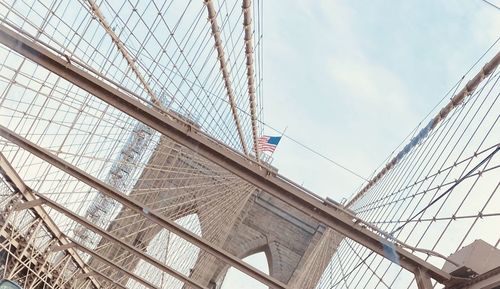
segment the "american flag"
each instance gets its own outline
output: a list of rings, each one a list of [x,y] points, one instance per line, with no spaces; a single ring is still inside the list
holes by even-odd
[[[269,136],[265,135],[260,137],[259,137],[257,141],[257,146],[260,151],[263,151],[274,152],[281,138],[282,137],[276,136]]]

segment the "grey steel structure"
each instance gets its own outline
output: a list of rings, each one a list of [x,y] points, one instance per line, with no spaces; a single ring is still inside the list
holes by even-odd
[[[191,94],[196,80],[189,81],[189,74],[176,79],[176,69],[182,66],[190,72],[196,64],[187,61],[174,62],[172,69],[148,70],[147,64],[158,63],[164,56],[171,61],[167,46],[159,49],[158,56],[147,61],[141,52],[148,49],[146,44],[131,54],[134,41],[122,38],[94,1],[81,2],[81,11],[90,15],[89,22],[101,30],[115,58],[124,60],[115,67],[112,61],[101,66],[91,61],[75,47],[74,52],[64,51],[55,38],[46,40],[51,21],[31,25],[39,30],[34,34],[12,21],[9,15],[21,16],[24,10],[8,5],[0,27],[0,42],[8,56],[21,60],[13,75],[6,70],[12,60],[6,60],[2,73],[9,81],[0,104],[7,116],[0,126],[3,147],[1,159],[2,183],[2,244],[5,276],[17,280],[29,288],[219,288],[228,268],[234,267],[272,288],[323,288],[348,286],[344,283],[327,284],[326,279],[341,275],[344,282],[351,276],[340,267],[341,274],[335,273],[335,261],[343,256],[338,252],[352,241],[370,252],[367,257],[358,257],[365,266],[372,253],[408,272],[417,288],[433,288],[431,280],[448,288],[456,288],[494,278],[497,274],[465,276],[441,269],[436,263],[425,260],[421,254],[447,260],[442,254],[414,246],[394,236],[408,223],[416,219],[411,216],[394,232],[377,226],[377,218],[366,221],[361,208],[381,201],[368,202],[366,196],[404,160],[447,121],[452,113],[486,89],[498,95],[495,71],[500,61],[499,53],[452,97],[451,101],[346,206],[321,198],[278,174],[276,170],[260,160],[257,145],[256,72],[254,67],[250,7],[248,0],[241,3],[245,36],[243,40],[245,70],[230,69],[227,57],[238,58],[223,48],[224,35],[214,3],[207,1],[201,6],[208,16],[207,27],[215,47],[210,46],[207,58],[212,57],[221,73],[219,90],[229,99],[223,103],[229,117],[227,122],[220,113],[196,111],[207,108],[196,94]],[[267,252],[271,270],[269,276],[240,259],[261,250]],[[484,171],[495,173],[498,147],[498,141],[487,149],[473,154],[487,156],[473,168],[489,165]],[[250,111],[243,122],[235,84],[230,80],[238,77],[244,75],[246,85],[238,88],[247,95]],[[25,92],[37,86],[31,105],[23,112],[23,98],[16,100],[8,95],[18,85],[24,85]],[[154,78],[155,73],[173,75],[169,82],[181,81],[173,89],[153,87],[163,80]],[[190,104],[176,98],[186,83],[190,86],[184,97],[202,105]],[[58,15],[58,1],[47,7],[47,20]],[[100,50],[85,35],[77,35],[81,42],[88,41],[89,51]],[[129,20],[143,8],[145,14],[151,6],[131,7]],[[482,118],[498,111],[498,104],[492,102]],[[378,266],[370,272],[381,280],[376,283],[389,287],[377,273]],[[177,42],[179,58],[189,58]],[[106,74],[112,72],[125,74],[121,80]],[[451,190],[476,170],[453,183]],[[25,120],[33,121],[35,128],[25,128]],[[157,17],[162,19],[162,8],[155,8]],[[23,66],[25,62],[36,67],[31,71]],[[37,123],[43,123],[44,131],[37,131]],[[397,194],[388,189],[386,199]],[[213,93],[202,88],[209,100]],[[192,76],[196,79],[207,73],[201,72]],[[232,20],[228,17],[221,20],[228,25]],[[109,10],[114,13],[110,4],[102,3]],[[154,31],[149,31],[146,37],[154,37]],[[176,42],[172,29],[170,41]],[[440,199],[428,200],[429,206]],[[400,276],[387,273],[387,278]],[[353,273],[360,266],[353,264]],[[253,143],[254,154],[248,148]],[[22,76],[29,82],[22,84]],[[225,139],[224,132],[233,139]]]

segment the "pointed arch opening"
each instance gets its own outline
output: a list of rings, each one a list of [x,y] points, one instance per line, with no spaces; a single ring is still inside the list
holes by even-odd
[[[232,267],[230,267],[227,271],[221,286],[217,288],[224,289],[230,289],[234,288],[245,289],[267,289],[268,287],[260,282]],[[244,258],[243,257],[243,261],[269,275],[269,256],[267,251],[262,250],[256,253],[254,253]]]

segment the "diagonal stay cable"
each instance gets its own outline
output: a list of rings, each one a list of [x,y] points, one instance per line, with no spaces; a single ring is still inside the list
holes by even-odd
[[[423,208],[418,212],[408,219],[401,225],[391,232],[390,235],[391,235],[401,230],[406,225],[423,213],[430,207],[433,205],[445,196],[452,192],[462,181],[466,179],[484,164],[489,160],[499,151],[500,151],[500,144],[494,151],[487,156],[479,163],[470,170],[449,188]]]
[[[480,167],[485,164],[488,160],[492,159],[495,154],[500,150],[500,144],[494,151],[487,156],[479,163],[475,167],[470,170],[456,182],[447,190],[440,195],[406,221],[400,226],[387,235],[392,235],[398,231],[404,228],[407,224],[411,222],[430,207],[445,196],[452,192],[462,181],[466,179],[472,174]],[[358,268],[364,263],[365,263],[370,256],[375,252],[372,251],[364,258],[352,269],[351,269],[349,273],[345,274],[344,278],[348,277]],[[333,288],[341,282],[343,278],[335,284],[330,288]]]

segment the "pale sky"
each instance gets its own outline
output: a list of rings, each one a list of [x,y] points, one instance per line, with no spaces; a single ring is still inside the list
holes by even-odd
[[[387,157],[439,102],[468,69],[500,36],[500,11],[480,0],[347,1],[270,0],[264,2],[264,122],[281,130],[287,127],[286,134],[317,151],[368,178]],[[339,201],[352,195],[364,182],[285,138],[278,147],[273,165],[277,167],[280,173],[322,196],[327,196]],[[266,288],[250,278],[231,270],[228,274],[223,289],[253,289]],[[245,259],[263,271],[267,271],[266,259],[262,254]],[[500,42],[464,80],[470,79],[500,48]],[[277,135],[270,129],[265,127],[264,134]],[[499,6],[500,0],[488,0]],[[445,106],[446,99],[437,108]]]
[[[285,1],[267,1],[264,6],[264,121],[281,130],[288,126],[286,134],[366,177],[370,175],[420,122],[469,68],[500,35],[500,12],[480,0],[434,1],[314,1],[289,0]],[[285,138],[276,151],[274,164],[281,173],[318,194],[340,200],[351,195],[361,184],[361,180],[325,161]],[[499,49],[495,50],[483,59],[481,66]],[[272,134],[273,130],[265,129],[265,133]],[[472,73],[479,72],[477,67]]]
[[[286,134],[366,177],[370,176],[375,170],[445,95],[474,63],[500,36],[500,11],[479,0],[437,1],[433,0],[411,1],[335,1],[275,0],[264,2],[264,121],[277,129],[288,127]],[[340,200],[354,193],[362,181],[309,152],[287,139],[283,139],[274,156],[274,164],[279,172],[318,194]],[[223,289],[251,289],[266,288],[250,281],[248,277],[229,272]],[[265,257],[252,259],[252,263],[262,270],[266,270]],[[496,48],[483,59],[472,75],[500,49],[498,42]],[[265,134],[276,134],[270,128],[264,128]],[[500,6],[500,0],[490,1]],[[445,106],[446,99],[437,108]]]

